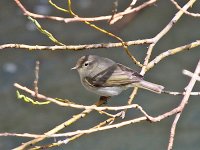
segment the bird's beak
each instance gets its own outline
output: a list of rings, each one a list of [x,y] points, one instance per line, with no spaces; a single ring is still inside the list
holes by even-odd
[[[71,69],[71,70],[75,70],[79,67],[76,66],[72,68]]]

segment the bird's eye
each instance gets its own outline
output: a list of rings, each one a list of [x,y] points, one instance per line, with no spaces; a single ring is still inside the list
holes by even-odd
[[[86,67],[90,64],[87,62],[83,65]]]

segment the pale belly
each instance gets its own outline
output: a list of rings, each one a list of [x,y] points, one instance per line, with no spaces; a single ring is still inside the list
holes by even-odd
[[[83,84],[84,87],[88,90],[98,95],[103,96],[113,96],[118,95],[123,91],[127,89],[127,87],[89,87]]]

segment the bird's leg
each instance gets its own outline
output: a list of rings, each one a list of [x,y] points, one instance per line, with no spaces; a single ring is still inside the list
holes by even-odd
[[[99,101],[99,103],[103,104],[107,104],[107,100],[111,97],[109,96],[100,96]]]

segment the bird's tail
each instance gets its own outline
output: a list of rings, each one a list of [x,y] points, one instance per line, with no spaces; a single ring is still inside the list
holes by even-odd
[[[153,92],[157,93],[161,94],[159,93],[163,92],[164,86],[163,86],[156,84],[146,81],[142,80],[142,82],[141,80],[137,86],[140,88],[142,88]]]

